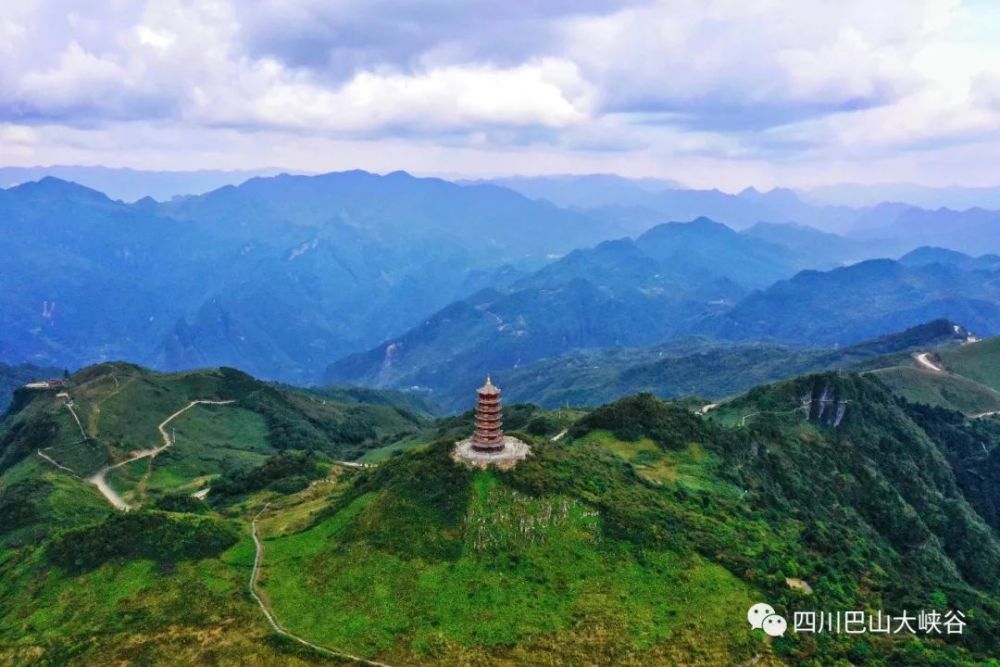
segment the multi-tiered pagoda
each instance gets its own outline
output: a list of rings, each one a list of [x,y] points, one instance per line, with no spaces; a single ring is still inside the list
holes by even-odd
[[[504,449],[505,443],[502,428],[502,419],[500,393],[499,388],[492,384],[491,379],[487,376],[485,384],[478,389],[478,398],[475,416],[475,427],[470,447],[477,452],[498,452]]]
[[[510,469],[530,454],[530,446],[518,438],[503,434],[500,391],[487,375],[485,384],[477,390],[478,399],[475,414],[475,426],[472,435],[456,443],[451,456],[457,462],[483,468],[494,466],[504,469]]]

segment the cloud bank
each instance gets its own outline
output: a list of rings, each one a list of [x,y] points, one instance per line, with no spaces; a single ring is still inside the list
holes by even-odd
[[[83,2],[29,0],[0,6],[0,161],[10,164],[74,162],[166,168],[283,166],[318,170],[358,166],[379,170],[406,168],[423,173],[468,174],[603,171],[671,177],[697,185],[801,185],[848,180],[995,183],[1000,134],[1000,8],[985,2],[961,3],[951,0],[817,1],[740,0],[614,2],[591,0],[520,3],[377,0],[190,1],[170,0]]]

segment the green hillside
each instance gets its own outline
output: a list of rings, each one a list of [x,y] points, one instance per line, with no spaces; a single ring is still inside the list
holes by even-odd
[[[759,384],[785,379],[806,373],[842,368],[871,369],[912,362],[908,353],[913,350],[938,350],[964,342],[969,334],[964,328],[945,319],[938,319],[902,331],[841,348],[806,348],[764,343],[728,343],[695,337],[675,340],[652,347],[573,352],[494,374],[501,384],[510,388],[508,397],[551,407],[565,405],[599,405],[632,393],[649,392],[663,398],[694,396],[716,399],[737,394]],[[461,404],[469,399],[467,392],[439,395],[439,400],[449,404]]]
[[[828,375],[761,389],[726,406],[717,422],[756,412],[746,428],[731,429],[645,395],[621,400],[585,415],[559,443],[535,439],[535,456],[509,473],[470,471],[450,462],[446,440],[362,474],[355,483],[334,494],[318,520],[289,526],[286,516],[300,514],[293,504],[270,510],[263,522],[267,557],[261,586],[287,628],[321,643],[397,664],[529,664],[543,656],[556,664],[581,664],[600,656],[603,664],[782,664],[821,664],[879,658],[889,664],[967,664],[997,648],[986,639],[998,629],[997,580],[990,574],[1000,567],[1000,540],[979,512],[985,499],[963,500],[963,488],[948,471],[950,451],[930,437],[881,385],[866,378]],[[976,609],[981,625],[976,638],[950,644],[858,639],[817,642],[798,638],[767,641],[747,633],[735,619],[755,596],[790,607],[913,609],[939,602]],[[835,429],[832,414],[815,407],[807,416],[798,407],[803,394],[849,402]],[[808,582],[811,597],[789,587],[785,578]]]
[[[1000,422],[898,401],[875,376],[829,373],[756,388],[703,416],[645,393],[584,412],[546,412],[530,406],[510,406],[506,426],[531,443],[534,454],[510,471],[478,470],[451,461],[451,444],[471,427],[468,414],[427,423],[388,406],[342,405],[264,385],[230,369],[164,376],[121,364],[77,373],[68,389],[87,435],[84,439],[64,403],[36,395],[5,421],[0,438],[0,511],[19,520],[0,529],[0,663],[17,665],[200,664],[349,664],[348,655],[389,665],[989,665],[1000,649],[1000,506]],[[746,609],[765,600],[790,618],[793,610],[963,610],[970,623],[962,635],[768,635],[747,628]],[[230,405],[199,404],[176,418],[176,443],[155,458],[151,472],[131,469],[116,482],[139,509],[117,513],[93,487],[37,455],[48,448],[89,471],[131,447],[153,445],[164,417],[197,399],[234,400]],[[263,543],[254,589],[282,629],[313,647],[274,632],[247,587],[255,559],[254,529]],[[387,451],[405,442],[409,450],[383,459],[377,467],[359,468],[331,462],[350,453]],[[201,477],[213,487],[204,502],[188,495]]]
[[[391,441],[419,432],[426,424],[425,419],[395,407],[359,403],[347,404],[262,383],[232,368],[171,374],[154,373],[132,365],[118,363],[90,367],[73,375],[61,393],[20,391],[0,434],[0,491],[6,482],[40,468],[67,474],[92,494],[94,488],[83,481],[103,471],[108,484],[128,505],[146,505],[168,492],[192,493],[211,485],[213,480],[261,465],[288,450],[312,451],[331,459],[352,460]],[[164,446],[165,438],[171,443],[154,457],[135,458],[139,453]]]
[[[1000,392],[1000,337],[996,337],[940,353],[941,358],[947,370],[959,374],[989,387]]]
[[[948,408],[972,415],[984,415],[1000,411],[1000,337],[983,341],[934,349],[932,360],[942,371],[929,370],[910,355],[898,355],[873,359],[865,365],[898,395],[905,397],[909,401]]]
[[[920,368],[900,366],[876,370],[872,372],[894,392],[910,401],[951,408],[969,414],[980,414],[989,412],[1000,411],[1000,392],[963,376],[951,373],[938,373]]]

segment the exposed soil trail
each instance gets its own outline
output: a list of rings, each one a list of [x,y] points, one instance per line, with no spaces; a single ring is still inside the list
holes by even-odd
[[[376,667],[392,667],[384,663],[374,661],[347,653],[329,649],[311,642],[288,631],[279,623],[269,605],[257,591],[257,583],[264,554],[264,547],[258,531],[258,520],[269,507],[269,502],[253,517],[251,525],[253,538],[256,549],[254,563],[249,583],[249,589],[252,596],[258,604],[270,625],[275,632],[317,651],[333,657],[351,660],[361,664]]]
[[[929,359],[929,353],[923,352],[915,355],[915,359],[920,365],[929,370],[935,372],[944,372],[944,368]]]
[[[165,427],[173,420],[188,410],[200,404],[209,405],[225,405],[235,403],[234,399],[222,401],[201,399],[192,401],[186,406],[166,418],[158,427],[163,442],[161,446],[149,449],[132,451],[132,456],[118,463],[104,467],[86,480],[97,487],[109,502],[119,510],[128,511],[132,507],[106,482],[106,475],[110,471],[124,466],[141,459],[154,457],[168,448],[173,444],[173,440],[167,432]]]
[[[40,448],[37,452],[38,456],[42,458],[58,468],[67,472],[74,476],[79,478],[80,476],[77,472],[68,467],[61,464],[56,461],[48,455],[43,452]]]
[[[72,399],[68,393],[62,392],[58,396],[66,398],[65,406],[69,411],[78,426],[84,440],[88,440],[88,435],[81,421],[74,408],[74,405]]]

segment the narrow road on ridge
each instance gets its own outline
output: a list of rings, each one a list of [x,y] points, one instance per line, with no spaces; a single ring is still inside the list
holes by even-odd
[[[186,406],[169,416],[158,426],[163,442],[161,446],[150,449],[133,451],[132,456],[125,460],[105,467],[90,477],[86,481],[96,486],[110,503],[119,510],[128,511],[130,507],[122,497],[110,487],[106,480],[107,473],[141,459],[154,457],[171,446],[173,441],[165,429],[170,422],[188,410],[200,404],[211,405],[224,405],[234,403],[234,400],[219,401],[215,400],[193,400]]]

